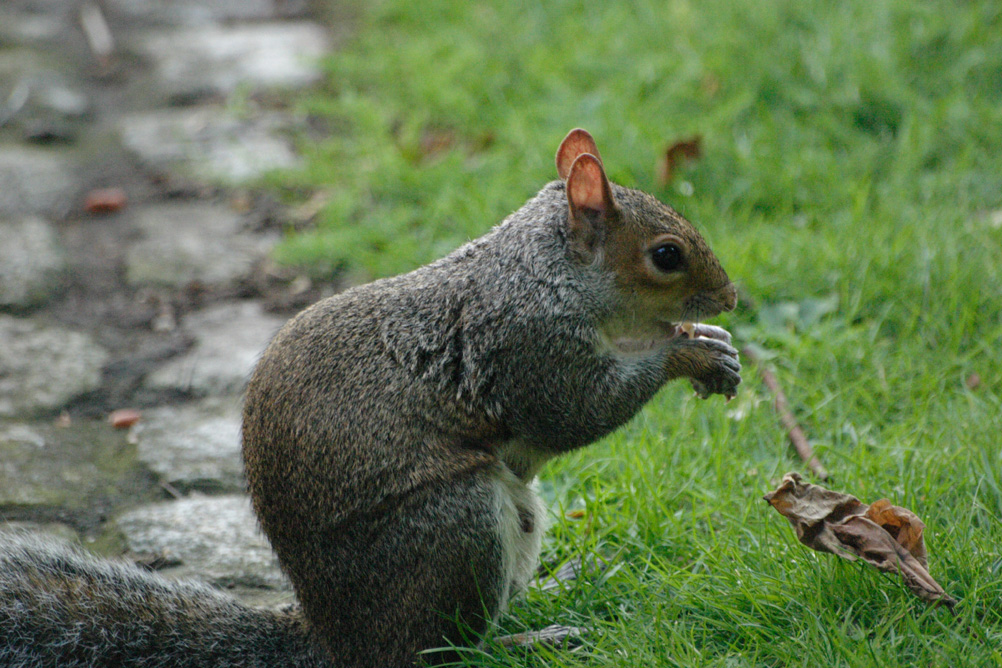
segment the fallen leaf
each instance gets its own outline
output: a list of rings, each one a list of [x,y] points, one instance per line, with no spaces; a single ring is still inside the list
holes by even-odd
[[[871,519],[920,562],[923,568],[928,568],[926,551],[923,539],[924,523],[911,511],[902,507],[892,505],[888,499],[882,499],[871,504],[865,514],[866,518]]]
[[[454,131],[446,129],[432,128],[426,128],[422,133],[420,140],[420,148],[421,152],[424,157],[433,157],[452,148],[456,142],[456,135]]]
[[[852,496],[804,482],[799,474],[793,472],[785,475],[779,487],[762,497],[791,523],[800,542],[814,550],[832,553],[852,561],[860,559],[882,571],[899,574],[908,588],[923,601],[942,604],[952,609],[956,603],[928,573],[927,555],[923,539],[924,523],[910,510],[893,505],[885,498],[868,506]]]
[[[660,167],[659,180],[662,187],[671,182],[675,171],[685,160],[698,160],[701,156],[701,148],[702,138],[699,134],[689,138],[675,142],[666,149]]]
[[[118,409],[109,414],[108,419],[109,423],[115,428],[120,429],[124,429],[130,427],[135,424],[141,419],[141,415],[139,411],[132,409]]]
[[[112,213],[120,210],[127,204],[127,197],[124,189],[112,187],[113,188],[103,188],[90,191],[85,198],[84,208],[88,213],[95,214],[103,214]]]

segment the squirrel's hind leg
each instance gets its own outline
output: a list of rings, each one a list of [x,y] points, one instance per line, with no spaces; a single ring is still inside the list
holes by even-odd
[[[338,664],[346,667],[411,666],[418,651],[474,644],[500,614],[512,593],[523,588],[534,572],[541,541],[544,514],[534,493],[500,464],[419,489],[372,516],[358,515],[314,541],[313,568],[296,567],[289,569],[315,633]],[[434,652],[425,658],[434,664],[454,659],[455,654]],[[314,580],[297,582],[296,573]]]

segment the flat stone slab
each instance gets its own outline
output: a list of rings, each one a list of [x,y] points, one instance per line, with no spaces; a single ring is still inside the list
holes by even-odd
[[[237,302],[216,305],[187,316],[181,326],[195,337],[197,343],[185,354],[171,360],[151,373],[144,382],[146,387],[157,390],[172,390],[198,396],[236,394],[242,391],[260,355],[272,337],[285,322],[285,318],[266,313],[258,302]]]
[[[167,25],[203,25],[208,22],[223,21],[256,20],[285,17],[302,16],[308,10],[308,0],[105,0],[104,4],[110,13],[149,23],[155,23]]]
[[[239,117],[221,107],[200,107],[191,109],[150,112],[126,116],[120,123],[119,128],[123,143],[149,170],[159,173],[173,173],[192,179],[233,184],[252,180],[271,170],[293,167],[300,162],[286,133],[291,126],[290,121],[277,113],[262,113]]]
[[[0,3],[0,41],[10,42],[33,43],[55,40],[74,24],[70,12],[66,11],[65,1],[62,8],[48,7],[38,7],[33,9],[17,6],[8,6],[12,3]]]
[[[184,202],[158,205],[138,209],[135,214],[135,223],[143,238],[129,247],[125,257],[125,277],[130,284],[182,287],[194,282],[210,285],[228,284],[250,275],[254,264],[265,257],[278,238],[273,234],[256,234],[244,229],[241,216],[226,205],[198,202]]]
[[[178,560],[180,564],[162,571],[165,575],[201,579],[222,587],[236,586],[287,589],[289,585],[268,542],[258,528],[248,497],[241,495],[216,497],[189,497],[174,501],[148,505],[127,512],[117,519],[116,526],[122,532],[129,550],[139,553],[151,553]]]
[[[0,149],[0,197],[0,216],[40,215],[59,219],[68,212],[78,191],[78,183],[66,165],[66,155],[45,150],[19,147],[5,147]]]
[[[102,421],[74,423],[71,427],[60,428],[50,424],[36,424],[17,422],[0,423],[0,506],[6,510],[36,508],[65,510],[71,513],[91,511],[96,507],[114,505],[124,497],[133,498],[140,480],[134,446],[128,444],[125,433]]]
[[[134,427],[139,459],[164,480],[180,491],[232,492],[243,491],[245,486],[241,456],[240,429],[241,424],[240,403],[236,398],[223,399],[208,399],[194,405],[178,407],[165,407],[143,412],[141,421]]]
[[[51,224],[35,215],[12,219],[0,219],[0,306],[22,308],[33,306],[45,302],[59,288],[66,265],[65,257],[57,235]]]
[[[0,90],[4,91],[5,103],[0,109],[0,119],[25,119],[48,113],[68,118],[80,118],[91,110],[90,98],[75,85],[67,63],[62,62],[46,49],[32,48],[15,48],[11,49],[0,49]],[[0,8],[0,22],[4,17]],[[0,28],[0,40],[2,40],[2,28]]]
[[[41,324],[30,319],[0,315],[0,416],[16,416],[33,415],[57,410],[76,397],[100,387],[102,380],[102,368],[108,358],[108,353],[87,334]]]
[[[79,544],[80,536],[71,526],[57,522],[43,523],[29,521],[17,522],[0,522],[0,541],[4,540],[8,535],[19,536],[29,535],[41,537],[48,541],[66,545]]]
[[[144,34],[134,43],[134,48],[152,61],[154,72],[153,85],[170,97],[190,98],[209,95],[227,95],[242,87],[254,89],[285,89],[300,88],[318,82],[323,74],[317,61],[328,51],[330,44],[326,30],[312,22],[265,22],[261,23],[230,25],[216,25],[168,30],[161,29]]]

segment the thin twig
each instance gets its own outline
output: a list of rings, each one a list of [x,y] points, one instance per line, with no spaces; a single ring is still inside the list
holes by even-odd
[[[766,366],[752,348],[745,346],[740,353],[750,362],[756,365],[764,383],[774,396],[774,406],[780,418],[781,423],[787,431],[789,439],[800,457],[818,478],[826,481],[829,477],[829,473],[816,457],[811,446],[789,407],[786,397],[777,379],[770,369]]]
[[[494,639],[506,648],[520,648],[532,650],[541,645],[567,648],[580,642],[581,636],[587,633],[587,629],[582,627],[563,626],[558,624],[549,626],[537,631],[531,631],[498,637]]]

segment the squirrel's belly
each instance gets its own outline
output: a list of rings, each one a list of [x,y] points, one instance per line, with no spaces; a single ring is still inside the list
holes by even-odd
[[[525,589],[536,570],[543,536],[546,530],[547,518],[545,509],[537,494],[526,484],[505,467],[498,467],[498,471],[492,482],[495,509],[499,520],[497,525],[502,551],[502,575],[504,584],[498,614],[504,611],[511,596]]]

